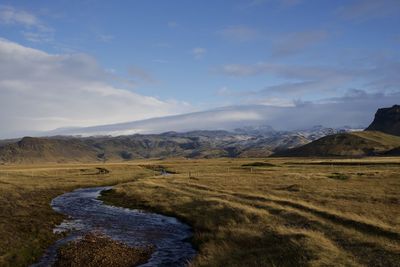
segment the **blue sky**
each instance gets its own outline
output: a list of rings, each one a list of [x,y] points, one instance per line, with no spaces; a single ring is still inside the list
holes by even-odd
[[[39,110],[38,106],[49,106],[46,101],[55,101],[50,90],[37,90],[35,95],[43,95],[35,103],[24,103],[24,107],[33,106],[27,113],[36,114],[34,120],[44,122],[38,124],[30,123],[29,127],[38,130],[64,126],[108,123],[203,110],[232,105],[255,105],[294,106],[300,103],[322,103],[354,98],[377,96],[395,101],[399,91],[400,49],[400,0],[355,0],[351,1],[305,0],[180,1],[0,1],[0,38],[7,43],[3,56],[10,52],[12,44],[23,49],[33,48],[35,52],[43,52],[50,61],[40,60],[44,69],[54,68],[54,60],[61,60],[56,64],[65,66],[62,79],[78,80],[74,85],[83,88],[88,84],[82,81],[132,93],[138,97],[148,97],[167,105],[156,112],[153,106],[131,111],[136,115],[118,115],[129,111],[128,107],[118,110],[118,102],[110,107],[116,115],[99,113],[98,118],[94,114],[78,120],[74,114],[66,112],[55,116],[50,122],[45,120],[53,110],[49,107],[47,111]],[[43,83],[44,73],[32,74],[32,82],[21,73],[21,80],[15,75],[14,84],[33,84],[38,82],[45,87],[58,87],[58,81]],[[3,82],[2,94],[4,101],[9,102],[16,98],[7,97],[7,92],[16,92],[16,88],[6,87]],[[30,120],[26,118],[12,127],[19,129]],[[74,108],[80,111],[80,119],[86,112],[85,108],[77,104]],[[75,98],[87,97],[82,90],[73,94]],[[53,93],[59,95],[69,90],[65,87]],[[9,64],[18,60],[11,58],[0,63]],[[21,61],[14,71],[27,64]],[[127,107],[136,104],[125,99]],[[3,81],[10,81],[9,77],[3,77]],[[103,91],[95,87],[92,91]]]

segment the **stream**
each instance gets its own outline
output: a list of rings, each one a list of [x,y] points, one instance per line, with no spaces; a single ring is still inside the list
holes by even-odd
[[[139,266],[184,266],[194,257],[196,252],[188,240],[192,235],[190,227],[175,218],[148,212],[117,207],[107,205],[97,199],[101,192],[105,190],[111,189],[111,187],[96,187],[80,189],[61,195],[52,200],[52,208],[56,211],[68,216],[68,219],[63,222],[54,229],[54,233],[67,232],[67,236],[57,241],[51,246],[47,250],[38,263],[31,265],[31,267],[37,267],[52,266],[56,261],[58,248],[73,240],[82,237],[88,233],[94,231],[100,231],[115,240],[120,241],[130,246],[155,245],[155,250],[148,262]]]

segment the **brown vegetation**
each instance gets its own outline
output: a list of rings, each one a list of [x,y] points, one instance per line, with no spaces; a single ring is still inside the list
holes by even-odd
[[[134,208],[143,208],[177,216],[193,226],[195,232],[193,240],[199,251],[198,255],[192,263],[193,266],[398,266],[400,259],[400,199],[399,160],[394,158],[375,159],[342,160],[270,159],[265,163],[274,164],[274,168],[265,168],[258,161],[244,160],[208,160],[162,161],[163,166],[174,169],[178,174],[165,177],[147,178],[117,186],[102,198],[116,205]],[[242,165],[254,165],[251,169],[242,167]],[[353,161],[366,164],[351,165]],[[189,173],[195,174],[190,180]],[[329,162],[333,164],[317,164]]]
[[[58,261],[56,262],[55,267],[79,267],[83,266],[88,267],[107,267],[111,266],[116,267],[133,267],[147,262],[153,252],[153,248],[151,247],[132,248],[120,242],[115,241],[100,233],[89,233],[81,239],[73,242],[60,249]]]
[[[119,184],[102,197],[109,203],[126,207],[146,209],[178,217],[191,225],[194,231],[193,242],[199,251],[191,266],[398,266],[400,261],[400,168],[400,159],[387,157],[359,159],[315,159],[293,158],[252,159],[174,160],[147,160],[118,164],[91,165],[87,164],[24,166],[0,166],[0,266],[26,266],[40,257],[43,250],[57,238],[51,231],[63,218],[52,210],[49,204],[53,197],[78,187]],[[168,175],[160,175],[153,170],[154,165],[176,173]],[[105,174],[98,174],[97,166],[111,171]]]

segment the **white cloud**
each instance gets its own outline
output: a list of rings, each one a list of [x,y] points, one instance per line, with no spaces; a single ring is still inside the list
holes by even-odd
[[[191,50],[191,52],[193,55],[195,59],[202,59],[205,54],[208,51],[204,48],[200,47],[196,47]]]
[[[231,26],[227,27],[220,31],[218,33],[223,37],[230,40],[242,42],[246,41],[250,41],[256,39],[260,36],[259,32],[255,29],[246,26],[240,25],[238,26]]]
[[[100,67],[94,58],[84,54],[69,54],[54,55],[38,50],[22,46],[18,44],[4,39],[0,39],[0,124],[5,126],[0,129],[0,135],[25,130],[46,130],[59,127],[71,126],[84,126],[128,121],[179,113],[188,110],[188,106],[179,103],[163,101],[152,97],[142,95],[116,87],[110,83],[111,73]]]

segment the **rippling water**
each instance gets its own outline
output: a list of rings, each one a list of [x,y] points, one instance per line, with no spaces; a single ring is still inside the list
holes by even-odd
[[[195,251],[191,245],[187,240],[191,237],[191,231],[190,227],[174,218],[153,213],[115,207],[106,205],[101,201],[97,199],[101,191],[109,189],[112,187],[98,187],[92,188],[79,189],[62,195],[52,200],[52,205],[53,209],[70,217],[53,230],[56,232],[68,231],[68,236],[59,240],[48,249],[45,254],[39,262],[30,267],[50,266],[55,262],[58,248],[70,241],[83,236],[89,232],[96,230],[101,231],[115,240],[121,241],[131,246],[154,245],[155,251],[148,263],[140,266],[184,266],[188,261],[194,257]]]

